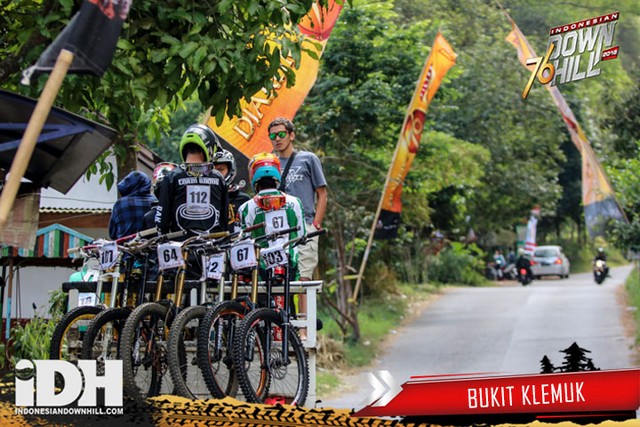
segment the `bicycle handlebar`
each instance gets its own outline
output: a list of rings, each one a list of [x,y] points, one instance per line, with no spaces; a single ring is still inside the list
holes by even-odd
[[[302,244],[303,245],[307,243],[311,239],[322,234],[327,233],[327,229],[323,228],[323,229],[318,230],[308,233],[305,235],[294,238],[283,244],[283,248],[291,245],[294,246]]]

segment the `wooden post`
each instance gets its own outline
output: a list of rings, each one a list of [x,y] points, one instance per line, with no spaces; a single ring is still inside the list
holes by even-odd
[[[12,163],[9,177],[0,197],[0,233],[4,229],[19,189],[21,180],[26,171],[38,139],[65,77],[73,60],[74,54],[66,49],[62,49],[56,61],[55,65],[39,98]]]

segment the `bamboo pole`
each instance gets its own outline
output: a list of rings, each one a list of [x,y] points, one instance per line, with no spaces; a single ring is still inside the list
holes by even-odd
[[[356,284],[353,293],[349,302],[354,304],[357,300],[359,291],[362,281],[364,272],[369,255],[373,240],[378,220],[382,209],[383,199],[385,193],[391,179],[391,173],[399,151],[400,145],[400,140],[396,145],[396,147],[389,168],[382,191],[382,192],[374,218],[371,226],[370,233],[363,257],[357,277]],[[406,121],[406,117],[403,123],[403,128]]]
[[[38,139],[65,77],[71,65],[74,56],[72,52],[62,49],[59,55],[32,114],[11,166],[10,173],[0,197],[0,232],[2,232],[8,220],[8,216],[12,208],[19,189],[21,180],[26,172]]]

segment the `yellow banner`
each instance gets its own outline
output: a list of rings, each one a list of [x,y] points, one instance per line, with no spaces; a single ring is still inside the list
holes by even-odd
[[[343,5],[331,0],[326,9],[314,3],[308,14],[301,21],[299,25],[299,31],[305,35],[306,39],[303,43],[303,48],[314,52],[313,56],[306,52],[302,52],[300,66],[296,71],[292,57],[281,59],[283,66],[291,68],[295,73],[295,84],[287,89],[284,75],[277,81],[273,83],[276,88],[277,97],[268,97],[264,90],[252,95],[250,102],[241,101],[242,115],[229,118],[225,115],[224,121],[218,127],[214,117],[210,118],[207,124],[238,152],[249,158],[261,152],[271,152],[273,148],[268,137],[268,124],[277,117],[293,118],[316,80],[319,67],[319,61],[331,32],[338,18]]]
[[[400,213],[402,208],[401,195],[403,183],[418,150],[426,116],[427,109],[447,71],[455,64],[456,54],[443,36],[438,32],[431,51],[426,61],[402,128],[393,162],[390,168],[387,184],[383,194],[382,209],[392,212]]]
[[[572,111],[558,88],[545,83],[544,87],[548,90],[566,125],[572,141],[581,154],[582,160],[582,196],[585,213],[585,220],[590,233],[594,230],[601,217],[622,220],[626,220],[624,213],[615,200],[615,193],[600,163]],[[505,39],[516,48],[519,61],[530,71],[533,71],[534,65],[526,65],[527,59],[538,57],[514,21],[509,17],[513,29]]]

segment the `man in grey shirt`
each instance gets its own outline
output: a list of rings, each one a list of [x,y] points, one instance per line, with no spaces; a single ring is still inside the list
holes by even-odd
[[[302,201],[307,228],[307,232],[319,230],[326,211],[327,201],[326,181],[323,172],[320,160],[314,153],[305,151],[294,151],[295,127],[290,120],[281,117],[273,120],[268,126],[269,136],[275,151],[280,159],[283,177],[280,189],[286,193],[297,197]],[[316,237],[305,245],[299,247],[299,266],[301,281],[310,281],[318,262],[318,238]],[[306,299],[301,294],[299,301],[299,314],[305,317],[307,312]],[[301,337],[305,335],[304,331],[301,331]]]

